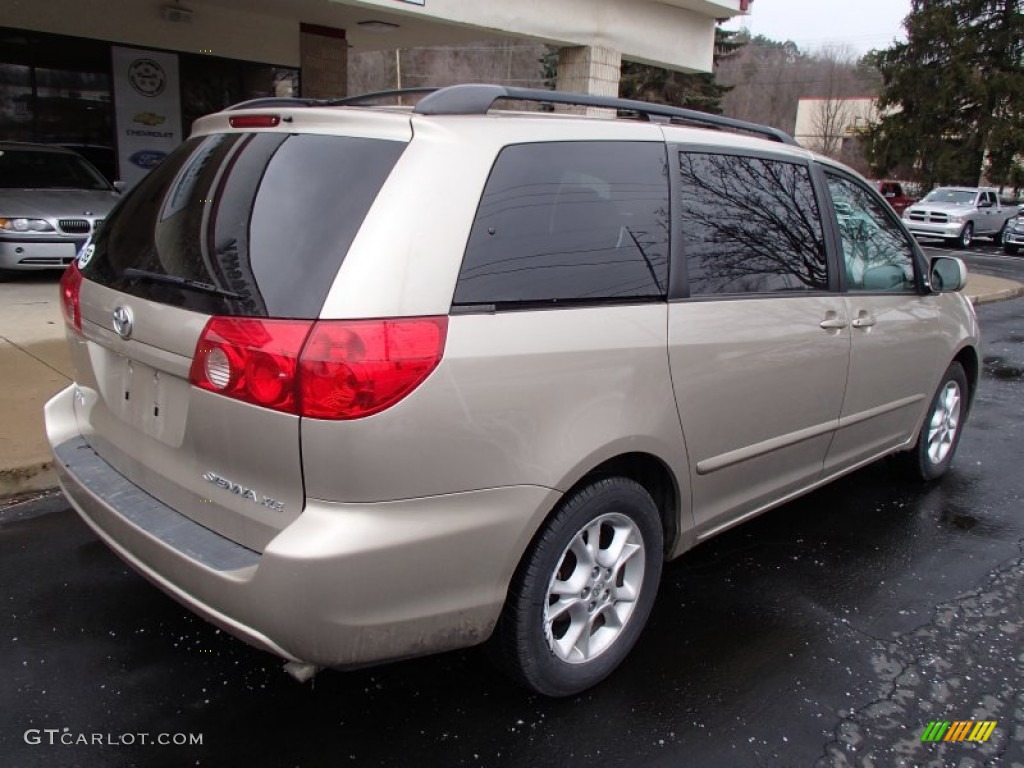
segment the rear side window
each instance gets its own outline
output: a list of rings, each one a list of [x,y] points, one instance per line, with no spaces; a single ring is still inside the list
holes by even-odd
[[[679,157],[681,233],[691,296],[818,291],[828,291],[828,273],[823,229],[807,166],[779,160],[727,154],[682,152]]]
[[[505,148],[498,157],[484,191],[469,240],[454,298],[454,305],[546,304],[662,299],[667,291],[669,226],[668,183],[665,149],[660,143],[622,142],[574,142],[515,145]]]
[[[193,138],[180,147],[140,182],[113,210],[94,238],[95,251],[82,270],[89,279],[138,297],[208,314],[309,318],[317,317],[338,270],[368,210],[404,148],[405,143],[362,138],[274,133],[250,134],[239,133]]]

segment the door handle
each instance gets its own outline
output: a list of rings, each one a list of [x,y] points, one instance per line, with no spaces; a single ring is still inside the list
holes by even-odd
[[[845,318],[834,316],[834,313],[829,312],[824,320],[822,320],[819,324],[822,329],[829,330],[840,330],[846,328],[849,324]]]
[[[868,328],[874,326],[876,323],[876,319],[866,312],[862,311],[851,323],[856,328]]]

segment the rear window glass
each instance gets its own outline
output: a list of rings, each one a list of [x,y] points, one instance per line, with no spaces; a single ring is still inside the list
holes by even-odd
[[[209,314],[309,318],[317,316],[341,264],[369,208],[406,145],[401,142],[349,137],[265,133],[257,134],[221,134],[190,139],[151,172],[115,207],[93,240],[95,250],[82,272],[89,279],[141,298]]]
[[[661,143],[619,142],[578,142],[514,145],[502,150],[490,175],[476,215],[454,297],[454,305],[546,304],[654,300],[664,297],[667,289],[669,226],[667,159]]]

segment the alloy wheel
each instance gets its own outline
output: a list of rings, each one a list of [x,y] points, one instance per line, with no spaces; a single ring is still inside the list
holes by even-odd
[[[645,567],[645,554],[642,536],[636,524],[627,516],[610,512],[592,520],[577,532],[563,552],[548,584],[543,623],[548,647],[560,660],[575,664],[588,662],[604,652],[621,634],[632,614],[642,586]]]
[[[928,427],[927,438],[927,454],[930,461],[934,464],[940,464],[948,455],[953,444],[960,421],[961,405],[962,398],[960,388],[956,381],[948,381],[939,396]]]

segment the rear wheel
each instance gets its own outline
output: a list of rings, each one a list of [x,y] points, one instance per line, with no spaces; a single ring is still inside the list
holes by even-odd
[[[568,696],[584,690],[603,680],[622,662],[636,641],[648,617],[655,598],[663,560],[663,535],[657,507],[643,486],[625,477],[599,479],[569,495],[532,543],[515,574],[504,609],[489,648],[495,662],[522,685],[547,696]]]
[[[914,448],[907,455],[908,468],[913,476],[926,481],[936,479],[947,472],[952,462],[959,442],[966,413],[968,390],[966,375],[960,363],[954,361],[950,364],[934,397]]]

